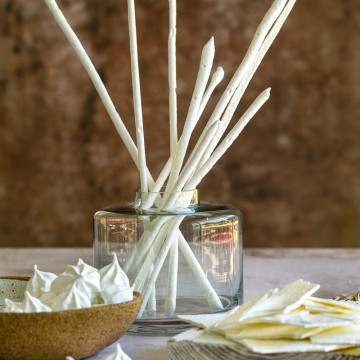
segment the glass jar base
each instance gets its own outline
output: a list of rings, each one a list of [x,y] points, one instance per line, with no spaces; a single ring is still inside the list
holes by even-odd
[[[191,328],[191,325],[175,317],[173,318],[169,318],[164,315],[162,318],[159,314],[154,314],[154,318],[149,317],[145,319],[139,319],[135,321],[128,331],[130,334],[146,336],[173,336],[178,334]],[[202,302],[198,302],[193,299],[183,298],[177,300],[177,310],[182,309],[180,313],[185,314],[215,313],[212,311],[199,311],[200,309],[204,309]],[[218,312],[226,312],[232,309],[236,306],[242,303],[242,293],[241,296],[237,296],[232,298],[221,296],[221,301],[225,309]]]
[[[136,320],[130,328],[129,327],[128,333],[132,335],[147,336],[173,336],[178,334],[191,328],[192,326],[185,322],[179,320],[173,319],[165,320],[167,319],[161,320],[155,319],[153,320]]]

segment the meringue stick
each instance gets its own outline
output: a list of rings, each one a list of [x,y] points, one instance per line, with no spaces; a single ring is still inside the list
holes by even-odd
[[[184,128],[181,136],[176,148],[176,152],[173,158],[172,166],[166,189],[169,191],[173,186],[180,173],[190,139],[193,131],[199,119],[199,110],[202,98],[206,89],[206,86],[209,79],[215,53],[214,39],[212,37],[204,47],[202,52],[199,70],[192,97],[185,122]],[[176,259],[170,259],[170,263],[174,264],[179,261]],[[171,256],[175,256],[179,253],[175,250],[171,252]]]
[[[153,284],[152,287],[150,297],[147,306],[148,311],[155,313],[157,309],[156,298],[156,284]],[[151,269],[151,273],[153,270],[153,266]]]
[[[178,139],[177,122],[177,99],[176,88],[177,84],[176,73],[176,0],[169,0],[169,25],[168,48],[168,67],[169,89],[169,110],[170,132],[170,150],[171,158],[174,158],[177,146]]]
[[[167,191],[172,188],[180,172],[191,135],[199,119],[197,115],[198,115],[200,105],[208,80],[209,79],[215,53],[214,38],[212,37],[205,45],[202,52],[199,70],[193,93],[192,97],[186,118],[182,134],[179,140],[175,157],[172,162],[172,166],[167,185]]]
[[[207,105],[209,100],[215,89],[220,83],[223,80],[224,76],[224,71],[223,67],[219,66],[213,74],[211,78],[210,83],[204,94],[203,98],[200,105],[198,117],[200,118],[204,110]]]
[[[287,0],[275,0],[259,25],[256,31],[244,58],[233,76],[219,100],[208,122],[209,126],[215,121],[220,119],[229,102],[240,83],[242,78],[248,73],[248,68],[257,56],[259,48],[260,48],[266,36],[281,13],[287,2]]]
[[[195,175],[191,179],[185,186],[184,189],[191,189],[195,188],[213,167],[216,163],[237,138],[248,123],[262,106],[268,100],[270,96],[270,87],[261,93],[250,106],[236,124],[230,131],[224,139],[218,146],[210,157],[200,169],[196,171]]]
[[[248,71],[241,80],[239,85],[231,99],[221,119],[221,131],[218,132],[212,141],[200,165],[201,167],[214,149],[226,130],[239,103],[252,78],[264,57],[278,34],[281,28],[295,4],[296,0],[290,0],[282,10],[271,29],[263,41],[258,52],[257,56],[248,66]]]
[[[189,181],[185,187],[185,189],[193,189],[199,184],[203,177],[207,174],[240,134],[244,128],[262,106],[270,97],[270,89],[265,89],[258,97],[244,114],[222,142],[203,166],[197,171],[195,176]],[[189,168],[184,168],[186,175],[184,179],[188,178],[190,176],[193,169],[196,165],[198,161],[196,154],[193,160],[194,166],[192,169],[189,163]],[[204,141],[203,146],[200,145],[197,155],[201,157],[203,153],[202,149],[207,147],[209,141]],[[169,205],[171,208],[176,193],[173,192],[173,194],[169,200]],[[171,296],[173,284],[171,284],[168,288],[167,298]],[[180,175],[179,182],[180,182],[179,186],[183,187],[185,185],[181,182],[182,180]],[[212,133],[211,136],[205,136],[205,138],[212,139]],[[191,267],[194,262],[191,258]],[[172,311],[169,307],[168,311]]]
[[[160,251],[165,239],[167,236],[167,229],[174,217],[172,216],[165,220],[157,224],[159,230],[154,231],[156,236],[152,236],[151,246],[148,249],[136,265],[135,269],[137,272],[133,284],[134,288],[138,291],[142,291],[144,286],[146,283],[146,279],[149,275],[157,256]]]
[[[178,268],[178,237],[175,236],[173,242],[171,246],[169,260],[169,268],[167,286],[165,300],[165,314],[169,315],[173,315],[175,311],[176,307],[177,286]]]
[[[202,157],[214,135],[215,135],[218,130],[219,126],[219,121],[217,121],[207,130],[203,139],[200,143],[197,150],[193,155],[190,161],[187,162],[180,174],[177,181],[172,190],[171,194],[167,200],[164,206],[164,210],[169,210],[174,207],[178,194],[184,187],[184,186],[190,178],[197,165],[199,161]]]
[[[81,63],[85,69],[95,88],[110,118],[136,166],[139,167],[138,160],[138,150],[129,133],[114,105],[103,83],[92,62],[78,38],[62,13],[55,0],[44,0],[59,27],[60,27],[68,41],[74,50]],[[152,177],[148,169],[146,169],[148,179],[151,186],[154,184]]]
[[[151,290],[151,285],[155,284],[157,278],[164,263],[166,257],[174,240],[173,240],[176,235],[179,226],[185,217],[186,216],[176,216],[169,222],[167,231],[167,235],[163,245],[154,263],[154,269],[149,278],[147,286],[143,297],[143,301],[139,312],[138,317],[141,317],[148,301],[150,296]]]
[[[202,179],[212,168],[215,164],[237,138],[247,124],[253,117],[256,113],[268,99],[270,96],[270,89],[266,89],[258,96],[234,127],[228,134],[205,164],[199,169],[193,177],[185,186],[185,190],[195,189]],[[149,271],[149,265],[147,265],[146,260],[138,275],[135,283],[137,288],[138,288],[140,280],[143,285],[144,278],[144,274]],[[188,256],[187,259],[191,259],[190,267],[195,270],[196,266],[198,263],[196,259]],[[169,204],[171,208],[173,200],[174,192],[165,208]],[[201,277],[199,281],[203,281],[203,277]],[[151,261],[150,256],[147,260]],[[181,238],[179,244],[181,244],[182,240]],[[172,258],[170,261],[174,261]]]
[[[138,167],[140,175],[141,191],[146,193],[148,190],[147,175],[146,171],[147,167],[146,164],[145,147],[143,126],[142,107],[141,97],[140,82],[138,59],[137,40],[136,21],[134,0],[127,0],[128,8],[128,15],[129,31],[130,47],[131,69],[132,80],[133,96],[135,118],[136,134],[138,153]]]

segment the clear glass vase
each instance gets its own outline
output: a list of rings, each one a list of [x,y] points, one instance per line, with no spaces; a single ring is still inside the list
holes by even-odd
[[[120,264],[125,271],[136,290],[143,293],[144,301],[137,320],[131,331],[167,334],[179,333],[187,326],[175,316],[182,314],[200,314],[226,311],[241,303],[243,294],[243,257],[241,215],[239,211],[230,206],[199,202],[197,190],[174,193],[137,193],[134,204],[124,206],[116,204],[97,211],[94,216],[94,262],[96,267],[100,268],[111,262],[113,251],[117,254]]]

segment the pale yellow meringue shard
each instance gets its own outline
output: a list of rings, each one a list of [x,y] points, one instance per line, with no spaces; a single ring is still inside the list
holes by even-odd
[[[206,314],[188,315],[178,315],[178,318],[199,328],[206,328],[215,324],[227,317],[229,315],[228,311],[223,313]]]
[[[227,316],[221,319],[214,324],[210,326],[210,329],[216,331],[224,330],[230,326],[230,327],[236,324],[241,323],[245,319],[247,314],[251,312],[251,309],[264,302],[273,294],[274,290],[270,290],[262,296],[256,298],[245,303],[240,306],[235,307],[235,308],[227,313]]]
[[[234,327],[225,331],[224,336],[235,341],[246,339],[304,339],[308,338],[313,335],[318,333],[324,329],[320,328],[304,328],[299,326],[295,326],[278,324],[269,324],[259,323],[257,324],[249,324],[239,327]]]
[[[300,307],[304,301],[318,290],[319,285],[302,280],[298,280],[280,289],[275,289],[268,292],[263,296],[245,304],[233,310],[228,317],[214,325],[213,329],[221,331],[233,326],[246,320],[277,314],[286,314]]]
[[[332,344],[334,345],[322,344],[315,344],[308,340],[265,340],[251,339],[247,339],[240,342],[250,350],[256,353],[265,354],[285,353],[308,352],[327,352],[349,347],[349,345],[340,345]]]
[[[318,344],[343,344],[360,345],[360,325],[349,325],[345,326],[341,326],[326,330],[317,335],[311,336],[311,342]]]
[[[304,303],[304,307],[310,311],[317,312],[321,312],[339,314],[354,314],[360,316],[360,305],[352,302],[346,301],[328,299],[324,299],[316,297],[309,297]]]

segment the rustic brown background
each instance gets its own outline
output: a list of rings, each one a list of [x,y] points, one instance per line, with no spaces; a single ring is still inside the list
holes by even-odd
[[[296,7],[258,72],[244,99],[242,109],[266,86],[273,86],[271,100],[257,116],[241,137],[202,184],[202,199],[232,203],[245,212],[246,246],[358,246],[360,236],[360,106],[360,45],[360,0],[298,0]],[[0,246],[75,246],[91,244],[91,217],[95,210],[108,203],[131,200],[138,183],[137,172],[83,69],[41,0],[0,0]],[[228,78],[240,62],[256,26],[270,4],[271,0],[178,0],[178,62],[180,119],[183,119],[193,86],[202,45],[214,34],[217,48],[216,63],[224,66]],[[126,9],[125,0],[58,0],[61,7],[88,50],[122,116],[133,135],[133,124]],[[167,0],[138,0],[137,5],[145,129],[149,165],[156,175],[168,155],[167,72],[166,64],[167,24]]]

